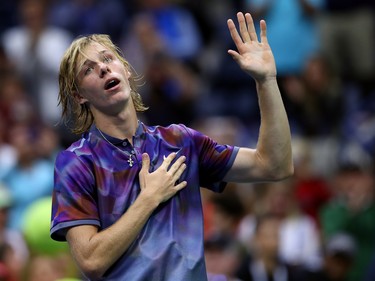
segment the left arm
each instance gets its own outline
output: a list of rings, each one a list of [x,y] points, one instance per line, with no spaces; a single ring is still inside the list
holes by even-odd
[[[240,34],[238,32],[232,20],[228,20],[228,27],[238,51],[230,50],[228,52],[245,72],[254,78],[256,82],[258,99],[261,117],[261,122],[258,141],[255,149],[245,148],[240,148],[232,167],[224,178],[225,181],[234,181],[238,182],[253,181],[255,182],[281,180],[293,174],[293,166],[291,144],[291,135],[288,120],[276,79],[276,68],[274,58],[270,47],[267,40],[266,29],[266,24],[264,20],[260,21],[261,30],[259,43],[251,15],[247,13],[244,17],[243,13],[238,13],[237,16],[239,24]]]

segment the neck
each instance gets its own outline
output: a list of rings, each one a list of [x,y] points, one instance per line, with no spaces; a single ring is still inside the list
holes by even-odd
[[[116,116],[95,116],[95,124],[98,129],[108,135],[121,139],[128,139],[132,143],[132,138],[135,134],[138,124],[138,119],[136,114],[134,110],[134,113],[130,112],[124,112]]]

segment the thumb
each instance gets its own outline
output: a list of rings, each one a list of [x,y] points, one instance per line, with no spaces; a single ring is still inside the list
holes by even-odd
[[[150,172],[149,171],[150,163],[150,159],[148,154],[147,153],[143,153],[142,156],[142,165],[141,172],[146,173]]]

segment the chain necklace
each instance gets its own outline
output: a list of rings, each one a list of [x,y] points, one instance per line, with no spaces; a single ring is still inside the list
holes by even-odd
[[[129,165],[129,167],[132,167],[134,163],[134,161],[132,157],[133,154],[123,150],[119,148],[107,139],[104,135],[101,130],[97,128],[98,131],[104,140],[108,143],[113,147],[120,151],[128,156],[128,160],[127,161]]]

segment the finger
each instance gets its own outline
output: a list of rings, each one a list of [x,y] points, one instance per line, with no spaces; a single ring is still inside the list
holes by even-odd
[[[140,172],[143,173],[148,173],[149,171],[150,163],[150,159],[148,154],[147,153],[143,153],[142,156],[142,167]]]
[[[163,168],[166,170],[168,170],[168,168],[170,165],[172,161],[176,156],[177,154],[174,152],[172,152],[172,153],[167,156],[169,157],[165,157],[161,166]]]
[[[169,171],[172,175],[175,174],[175,173],[181,166],[186,159],[186,157],[184,156],[182,156],[178,158],[174,164],[170,167]]]
[[[237,12],[237,17],[239,25],[240,32],[243,42],[250,42],[251,40],[248,30],[247,26],[246,25],[245,17],[244,17],[243,13],[239,12],[238,14]]]
[[[181,176],[187,167],[187,166],[184,162],[176,171],[173,177],[174,182],[175,181],[179,180]]]
[[[263,43],[268,44],[267,33],[267,29],[266,22],[265,20],[261,20],[260,23],[261,33],[260,31],[261,43]]]
[[[231,35],[231,37],[237,48],[238,50],[239,48],[243,42],[241,38],[238,33],[234,23],[233,20],[229,19],[227,22],[228,28]]]
[[[255,28],[254,23],[252,17],[250,13],[246,13],[245,15],[247,26],[248,33],[252,41],[258,41],[258,39]]]
[[[228,54],[230,54],[234,60],[238,63],[240,62],[241,56],[239,53],[233,50],[228,50]]]
[[[173,187],[175,189],[178,191],[186,187],[187,186],[187,182],[185,181],[183,181]]]

